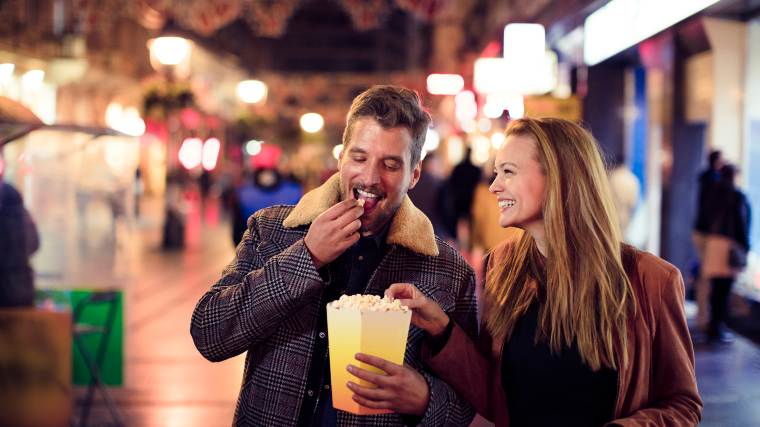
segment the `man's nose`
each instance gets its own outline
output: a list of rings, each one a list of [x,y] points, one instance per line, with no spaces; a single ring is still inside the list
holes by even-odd
[[[367,164],[365,168],[364,167],[361,174],[364,184],[368,186],[374,185],[380,183],[380,168],[373,164]]]

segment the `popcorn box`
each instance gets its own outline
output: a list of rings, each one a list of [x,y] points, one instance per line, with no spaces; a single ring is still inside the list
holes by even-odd
[[[379,357],[400,365],[403,363],[412,311],[395,303],[396,310],[379,307],[361,309],[359,304],[346,307],[334,302],[327,305],[328,338],[333,408],[359,415],[384,414],[394,412],[386,409],[373,409],[360,405],[352,399],[354,393],[346,385],[348,380],[369,388],[373,385],[350,374],[346,369],[349,364],[381,374],[386,374],[381,370],[354,359],[356,353],[364,353]],[[351,297],[374,297],[373,301],[381,301],[378,296],[356,295]],[[348,297],[342,296],[340,301]]]

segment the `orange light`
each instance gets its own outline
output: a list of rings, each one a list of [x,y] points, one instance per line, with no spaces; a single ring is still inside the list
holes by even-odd
[[[457,95],[464,87],[464,80],[461,75],[453,74],[432,74],[427,77],[427,89],[430,94],[439,95]]]

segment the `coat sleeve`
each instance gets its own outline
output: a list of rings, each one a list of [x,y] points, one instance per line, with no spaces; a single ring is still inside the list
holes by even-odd
[[[459,325],[454,325],[449,339],[445,346],[437,354],[431,355],[429,346],[425,348],[424,359],[437,375],[473,406],[476,412],[490,421],[494,421],[494,412],[491,406],[491,387],[495,373],[492,367],[491,360],[480,351],[479,346],[464,331]],[[481,330],[480,344],[487,340],[487,331]]]
[[[642,426],[696,426],[701,419],[702,401],[698,393],[694,363],[694,353],[683,307],[684,295],[684,285],[680,272],[674,268],[660,288],[660,298],[652,349],[652,396],[649,405],[634,412],[626,417],[612,421],[611,424],[625,427]]]
[[[261,241],[256,214],[249,219],[248,228],[236,250],[236,257],[226,268],[220,280],[203,295],[194,310],[191,323],[191,333],[195,346],[204,357],[212,361],[220,361],[236,356],[270,336],[285,319],[301,308],[311,299],[317,298],[324,286],[324,282],[315,267],[302,238],[280,253],[265,260],[257,249]]]
[[[430,394],[428,407],[419,425],[424,426],[468,426],[474,417],[473,408],[464,396],[458,393],[455,387],[452,387],[444,377],[435,375],[423,369],[421,373],[428,383]],[[452,312],[447,313],[455,323],[455,333],[468,338],[477,336],[478,321],[477,316],[477,304],[475,296],[475,280],[474,273],[470,270],[465,284],[461,287]],[[423,358],[426,351],[423,343]]]

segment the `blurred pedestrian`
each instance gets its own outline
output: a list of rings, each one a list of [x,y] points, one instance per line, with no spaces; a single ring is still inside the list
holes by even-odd
[[[712,197],[717,194],[713,189],[718,183],[720,179],[720,172],[723,162],[721,151],[713,149],[707,157],[708,167],[699,174],[697,181],[697,201],[695,221],[692,234],[693,243],[699,262],[699,271],[695,285],[695,294],[698,308],[697,313],[697,326],[700,331],[707,331],[709,320],[709,309],[710,287],[709,280],[702,272],[705,259],[705,249],[706,237],[709,232],[712,220],[711,215],[716,202]]]
[[[472,152],[470,147],[468,147],[462,160],[453,168],[447,183],[447,190],[449,195],[452,199],[453,207],[453,216],[449,221],[449,230],[456,236],[460,246],[460,250],[469,251],[471,247],[470,237],[472,204],[477,184],[481,181],[483,175],[482,171],[479,167],[472,163],[471,156]]]
[[[714,203],[708,216],[711,221],[705,241],[704,261],[702,267],[702,276],[710,280],[710,317],[707,333],[708,340],[719,342],[730,342],[732,337],[725,327],[729,314],[729,299],[732,287],[739,273],[746,267],[749,244],[750,221],[751,215],[750,206],[746,196],[736,187],[735,182],[737,170],[732,164],[724,164],[720,171],[720,179],[708,196]]]
[[[303,193],[302,187],[296,182],[286,179],[275,168],[264,168],[256,171],[252,176],[245,179],[236,191],[232,209],[233,221],[233,241],[236,247],[243,238],[243,234],[247,227],[247,222],[250,216],[261,209],[277,205],[289,205],[296,204],[300,199]]]
[[[34,273],[30,263],[30,257],[39,247],[39,237],[36,226],[29,213],[25,208],[20,194],[14,187],[2,180],[2,168],[0,168],[0,307],[31,307],[34,303]]]
[[[416,207],[420,209],[428,218],[432,223],[435,234],[443,239],[448,241],[453,238],[446,226],[445,221],[445,214],[447,207],[445,204],[445,183],[441,176],[440,167],[440,158],[434,153],[428,153],[422,161],[422,167],[419,181],[416,186],[408,191],[408,195]]]

